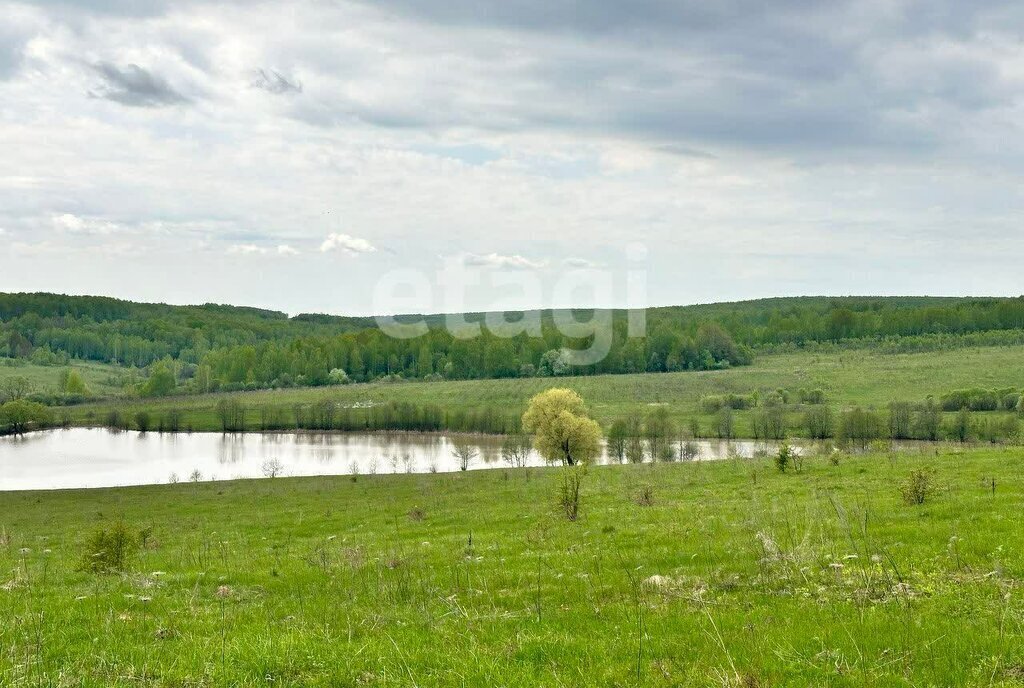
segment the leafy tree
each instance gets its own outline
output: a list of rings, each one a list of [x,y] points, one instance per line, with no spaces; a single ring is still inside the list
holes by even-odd
[[[568,389],[552,388],[533,397],[522,419],[522,425],[525,431],[534,435],[534,447],[546,460],[554,462],[560,461],[570,465],[590,461],[600,453],[601,430],[599,425],[587,416],[583,401],[576,392]]]
[[[328,382],[333,385],[340,385],[349,383],[350,379],[347,373],[343,369],[335,368],[328,373]]]
[[[58,389],[61,394],[68,396],[87,396],[89,391],[83,379],[78,371],[70,368],[67,368],[61,371],[58,380]]]
[[[52,424],[53,420],[50,410],[44,405],[23,399],[15,399],[0,406],[0,425],[6,425],[14,434],[23,434],[33,427],[39,428]]]
[[[807,410],[804,415],[804,426],[808,437],[812,439],[826,439],[833,436],[833,419],[831,409],[825,405],[813,407]]]
[[[567,374],[571,367],[569,361],[568,354],[562,349],[554,349],[546,352],[541,358],[538,370],[541,376],[558,376]]]
[[[952,438],[962,443],[966,442],[970,439],[972,435],[971,412],[966,408],[961,408],[954,417],[950,429],[949,433]]]
[[[616,419],[609,428],[607,438],[608,455],[620,462],[625,462],[627,443],[629,438],[627,421],[623,419]]]
[[[786,419],[783,405],[779,403],[767,405],[755,412],[753,420],[754,435],[756,439],[771,439],[780,440],[785,438],[786,432]]]
[[[638,464],[643,462],[645,455],[645,449],[643,435],[643,428],[644,424],[642,416],[637,411],[626,417],[626,445],[625,454],[628,462]]]
[[[176,385],[176,378],[173,362],[169,361],[158,361],[151,366],[149,378],[140,387],[139,394],[144,397],[153,397],[166,396],[174,392]]]
[[[910,404],[905,402],[894,402],[889,403],[889,435],[891,439],[897,440],[910,439],[913,435],[913,425],[912,408]]]
[[[23,376],[14,376],[4,381],[0,387],[0,399],[5,400],[17,400],[22,399],[32,392],[32,384],[30,380]]]
[[[717,436],[721,439],[732,439],[734,435],[734,427],[733,412],[731,406],[724,406],[718,412],[715,419]]]
[[[939,439],[942,416],[941,411],[935,403],[933,399],[929,398],[921,408],[917,412],[914,424],[914,434],[917,439],[928,440],[934,441]]]
[[[839,437],[844,442],[854,442],[863,446],[869,442],[883,436],[883,422],[879,415],[873,411],[863,409],[858,406],[845,411],[841,414],[839,428]]]
[[[673,455],[669,443],[670,438],[674,436],[676,431],[675,426],[671,419],[667,408],[659,405],[648,414],[644,424],[644,431],[648,446],[648,450],[652,459],[657,460]]]

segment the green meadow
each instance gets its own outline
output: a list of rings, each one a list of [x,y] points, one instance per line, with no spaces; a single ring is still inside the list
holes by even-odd
[[[272,390],[150,399],[121,399],[78,406],[70,412],[75,422],[98,425],[111,408],[121,409],[128,417],[142,408],[156,415],[172,409],[182,410],[182,426],[198,430],[220,430],[216,409],[218,402],[226,398],[238,400],[248,409],[247,427],[258,430],[260,407],[273,407],[289,412],[294,406],[327,400],[354,407],[398,401],[421,405],[437,404],[447,411],[491,408],[513,416],[521,414],[531,396],[552,386],[573,388],[586,400],[595,418],[607,427],[614,420],[636,410],[645,412],[655,405],[665,405],[680,424],[698,417],[705,432],[711,433],[711,419],[700,412],[700,400],[707,395],[766,393],[782,388],[792,391],[823,389],[828,403],[838,410],[855,405],[884,409],[891,400],[917,402],[961,388],[1024,388],[1024,346],[992,346],[920,353],[893,354],[862,350],[757,355],[753,365],[713,371],[545,378],[355,384],[342,386]],[[737,413],[737,433],[750,435],[750,412]]]
[[[0,686],[1012,686],[1024,681],[1024,603],[1022,599],[1024,468],[1022,449],[963,449],[937,444],[922,453],[816,456],[781,474],[770,459],[591,467],[582,477],[578,519],[570,522],[558,504],[565,468],[493,470],[454,474],[278,479],[0,495]],[[123,526],[123,559],[114,571],[97,571],[96,532]],[[901,492],[914,472],[926,477],[921,504],[908,504]]]
[[[132,373],[127,369],[116,365],[74,360],[68,366],[46,366],[34,364],[21,359],[0,358],[0,387],[13,378],[23,378],[27,381],[31,391],[47,394],[56,393],[61,372],[69,368],[77,371],[80,375],[92,394],[103,397],[117,396],[123,393],[125,380],[132,378]]]

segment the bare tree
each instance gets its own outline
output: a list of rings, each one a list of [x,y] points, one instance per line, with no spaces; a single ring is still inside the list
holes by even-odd
[[[472,461],[476,458],[478,451],[475,446],[466,443],[456,442],[453,446],[452,454],[459,462],[460,471],[466,471]]]
[[[532,444],[530,438],[524,435],[510,435],[504,440],[501,450],[501,454],[504,461],[511,467],[526,467],[532,448]]]

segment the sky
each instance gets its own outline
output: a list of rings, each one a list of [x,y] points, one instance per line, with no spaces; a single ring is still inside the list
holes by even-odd
[[[356,314],[566,306],[670,305],[804,294],[1020,295],[1024,241],[1024,4],[986,1],[635,0],[421,0],[253,2],[70,0],[0,2],[0,291],[49,291],[179,303],[227,302],[297,312]]]

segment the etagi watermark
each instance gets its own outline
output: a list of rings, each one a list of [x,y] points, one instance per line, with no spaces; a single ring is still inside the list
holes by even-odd
[[[549,299],[544,298],[544,278],[538,271],[506,268],[487,269],[467,264],[463,257],[447,258],[432,281],[425,271],[406,269],[390,271],[379,279],[374,287],[373,302],[375,311],[401,314],[425,311],[445,314],[445,328],[454,338],[469,339],[482,335],[484,328],[495,337],[510,338],[521,334],[542,337],[542,314],[541,310],[523,311],[515,303],[592,304],[626,303],[627,338],[646,336],[647,248],[635,243],[625,247],[622,267],[568,267],[554,278]],[[580,366],[596,364],[608,356],[613,342],[613,314],[611,309],[582,309],[588,317],[579,321],[575,313],[567,307],[552,310],[551,319],[556,329],[566,337],[587,342],[584,348],[562,350],[568,364]],[[421,318],[378,316],[376,320],[380,329],[390,336],[403,339],[414,338],[428,333],[428,324]],[[483,286],[485,277],[491,290],[506,295],[472,312],[485,311],[483,322],[467,318],[469,296]],[[431,304],[432,308],[424,310],[423,303]]]

